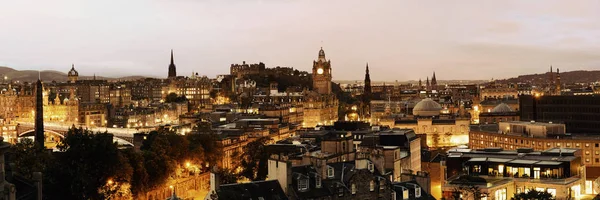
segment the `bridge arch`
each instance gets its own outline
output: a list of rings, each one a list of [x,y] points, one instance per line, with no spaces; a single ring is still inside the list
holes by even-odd
[[[44,130],[45,136],[48,136],[49,133],[51,137],[59,137],[56,139],[62,139],[65,137],[64,133],[62,133],[48,129],[46,129]],[[113,142],[117,142],[120,145],[129,145],[133,146],[133,143],[125,139],[113,135]],[[33,129],[22,132],[17,136],[20,137],[35,136],[32,134],[36,131]],[[52,141],[56,141],[52,138],[51,139]]]

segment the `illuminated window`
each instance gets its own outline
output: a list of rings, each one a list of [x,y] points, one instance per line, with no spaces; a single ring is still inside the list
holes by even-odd
[[[327,175],[329,178],[333,178],[334,176],[334,169],[333,168],[328,166],[327,171]]]
[[[375,189],[375,184],[373,180],[370,182],[370,191],[374,191]]]
[[[355,184],[353,183],[352,182],[351,189],[352,194],[356,194],[357,189]]]
[[[586,143],[585,146],[588,147],[591,145],[588,143]]]
[[[556,189],[548,188],[547,191],[548,193],[552,194],[553,197],[556,197]]]
[[[588,155],[591,153],[588,151],[586,151],[585,154]]]

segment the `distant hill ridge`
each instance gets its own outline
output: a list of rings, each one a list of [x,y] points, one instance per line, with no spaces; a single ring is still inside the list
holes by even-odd
[[[6,77],[12,81],[29,82],[33,82],[37,80],[41,75],[41,79],[45,81],[52,81],[63,82],[68,80],[68,77],[66,73],[53,70],[42,70],[41,72],[34,70],[16,70],[10,67],[0,66],[0,78]],[[143,76],[129,76],[117,78],[109,77],[96,76],[96,79],[111,80],[133,80],[147,78]],[[93,79],[93,76],[79,76],[79,80],[86,80]]]
[[[578,71],[560,72],[561,83],[564,84],[583,83],[587,83],[600,81],[600,71],[598,70],[589,71],[585,70],[576,70]],[[507,83],[525,83],[542,84],[547,83],[550,78],[550,71],[542,74],[537,74],[521,75],[517,77],[500,80],[497,81]],[[554,75],[556,78],[556,71]]]

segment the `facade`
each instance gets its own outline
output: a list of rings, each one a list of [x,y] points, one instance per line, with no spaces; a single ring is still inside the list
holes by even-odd
[[[126,86],[126,85],[122,84],[123,85],[119,84],[115,85],[111,85],[109,91],[109,101],[113,106],[118,107],[122,107],[127,106],[132,104],[131,97],[131,89]]]
[[[546,122],[565,123],[568,133],[578,133],[595,134],[600,133],[600,96],[594,96],[590,95],[582,96],[557,96],[541,95],[527,96],[523,95],[519,97],[521,116],[520,115],[521,120]]]
[[[320,94],[324,95],[328,95],[332,92],[331,88],[332,72],[331,64],[330,60],[326,60],[325,53],[322,48],[319,52],[318,59],[315,61],[313,61],[312,75],[313,79],[313,90]]]
[[[531,190],[547,191],[553,195],[555,199],[579,198],[583,191],[585,184],[586,171],[581,162],[581,150],[570,148],[555,148],[542,151],[534,151],[530,148],[525,148],[514,150],[504,150],[500,148],[488,148],[480,150],[466,149],[456,149],[449,150],[447,159],[443,163],[442,167],[445,172],[442,189],[444,198],[452,198],[457,188],[463,186],[478,186],[481,192],[489,194],[489,198],[497,200],[507,200],[511,198],[517,193],[522,193]],[[472,195],[467,199],[473,199]]]
[[[230,75],[237,78],[241,78],[247,75],[255,75],[265,71],[266,69],[265,64],[261,62],[256,64],[248,64],[244,61],[243,60],[242,64],[231,64],[230,69]]]
[[[109,83],[105,80],[97,80],[78,80],[76,83],[77,91],[77,95],[80,99],[80,102],[85,103],[110,103],[110,87]]]
[[[427,140],[426,144],[430,147],[455,146],[468,143],[468,138],[470,119],[463,115],[454,116],[448,115],[441,116],[440,112],[443,108],[438,103],[430,99],[425,99],[415,105],[413,109],[413,118],[399,119],[395,121],[393,127],[395,128],[408,129],[413,129],[418,134],[425,134]]]
[[[210,96],[210,92],[212,89],[212,81],[205,76],[203,77],[185,78],[173,80],[170,87],[173,87],[176,92],[177,96],[185,96],[189,103],[189,109],[193,112],[197,112],[203,110],[212,110],[212,101]]]

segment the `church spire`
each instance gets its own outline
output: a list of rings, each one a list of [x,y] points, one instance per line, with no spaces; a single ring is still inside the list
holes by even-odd
[[[170,64],[168,70],[168,78],[175,78],[176,76],[176,67],[174,63],[173,49],[171,49],[171,55]]]

